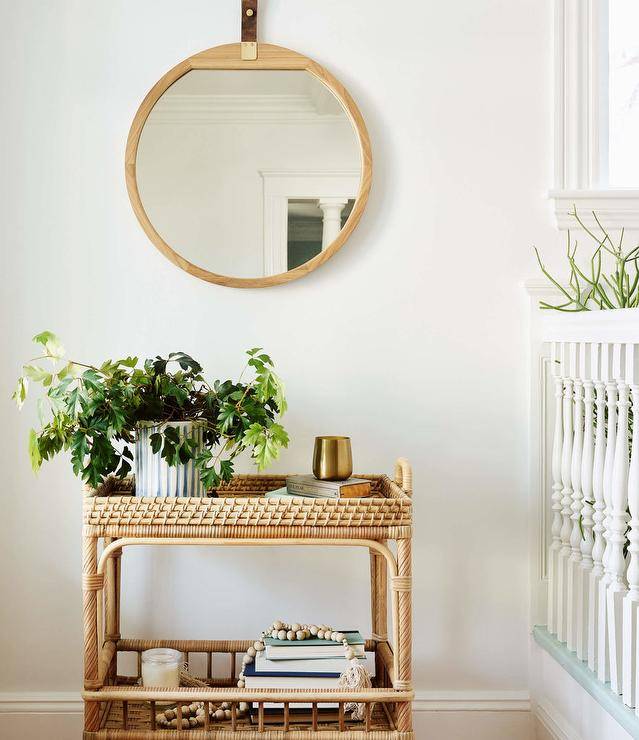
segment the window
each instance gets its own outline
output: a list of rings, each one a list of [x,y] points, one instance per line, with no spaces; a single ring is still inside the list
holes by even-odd
[[[599,108],[607,119],[602,121],[601,136],[605,139],[601,143],[602,159],[601,178],[603,186],[615,188],[639,187],[639,2],[635,0],[611,0],[608,4],[607,23],[602,24],[604,64],[607,68],[602,75],[602,98],[605,104]]]

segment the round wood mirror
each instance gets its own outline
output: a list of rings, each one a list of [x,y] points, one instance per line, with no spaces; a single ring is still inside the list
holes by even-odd
[[[215,47],[184,60],[162,77],[148,93],[132,122],[126,149],[126,178],[129,195],[138,220],[155,246],[177,266],[206,281],[234,287],[263,287],[287,282],[308,274],[331,257],[344,244],[361,218],[370,191],[372,166],[369,139],[362,116],[346,89],[327,71],[307,57],[278,46],[260,44],[257,60],[242,60],[240,43]]]

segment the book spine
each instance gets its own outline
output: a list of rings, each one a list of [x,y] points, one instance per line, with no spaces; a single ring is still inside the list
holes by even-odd
[[[286,487],[290,493],[308,493],[320,497],[335,498],[339,496],[340,488],[336,487],[315,486],[315,485],[309,483],[289,482]]]

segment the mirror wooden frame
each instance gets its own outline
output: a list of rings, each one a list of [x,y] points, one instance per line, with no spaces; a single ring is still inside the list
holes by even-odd
[[[190,274],[209,282],[236,288],[254,288],[265,287],[286,283],[307,275],[332,257],[345,243],[359,222],[367,203],[372,177],[372,160],[369,136],[361,113],[345,87],[325,69],[311,59],[287,48],[259,43],[259,54],[257,60],[242,60],[241,55],[241,43],[234,43],[211,48],[186,59],[167,72],[151,89],[140,106],[134,118],[127,141],[125,159],[126,184],[133,209],[144,231],[161,253],[176,265]],[[136,165],[139,142],[144,125],[152,109],[162,95],[171,85],[190,71],[208,70],[306,70],[321,81],[338,99],[351,122],[358,138],[362,170],[359,190],[352,210],[345,224],[334,241],[323,251],[305,263],[287,272],[258,278],[240,278],[222,275],[208,271],[188,261],[164,241],[151,222],[143,206],[137,184]]]

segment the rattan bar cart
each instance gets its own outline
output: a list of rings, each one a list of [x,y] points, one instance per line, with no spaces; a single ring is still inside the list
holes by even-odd
[[[218,498],[140,498],[133,496],[133,481],[109,481],[85,498],[83,536],[84,740],[120,739],[146,740],[163,736],[169,738],[229,740],[257,737],[269,740],[324,739],[412,740],[411,601],[412,472],[406,460],[400,459],[396,464],[394,481],[385,475],[363,476],[374,480],[372,497],[361,499],[266,499],[263,494],[286,484],[283,476],[238,476],[218,490]],[[120,635],[120,574],[124,549],[143,545],[274,546],[364,546],[370,553],[372,632],[365,649],[375,652],[376,672],[373,688],[357,692],[334,689],[322,691],[236,688],[236,655],[241,655],[254,640],[130,640]],[[172,647],[190,656],[205,655],[208,675],[200,677],[206,686],[156,690],[139,686],[142,651],[154,647]],[[182,704],[203,701],[208,708],[227,701],[232,709],[229,721],[215,722],[207,720],[203,728],[176,730],[156,726],[156,704],[174,702],[180,720]],[[117,653],[137,653],[137,676],[118,676]],[[229,676],[223,679],[213,677],[213,655],[228,654]],[[280,723],[265,722],[264,703],[271,702],[284,706]],[[354,721],[344,710],[347,701],[364,704],[364,720]],[[311,705],[310,721],[298,722],[289,710],[300,704]],[[338,710],[328,722],[316,706],[323,701],[338,705]],[[257,709],[251,718],[238,715],[239,702],[251,702]],[[389,584],[391,601],[391,635],[387,624]],[[396,555],[387,543],[396,541]]]

